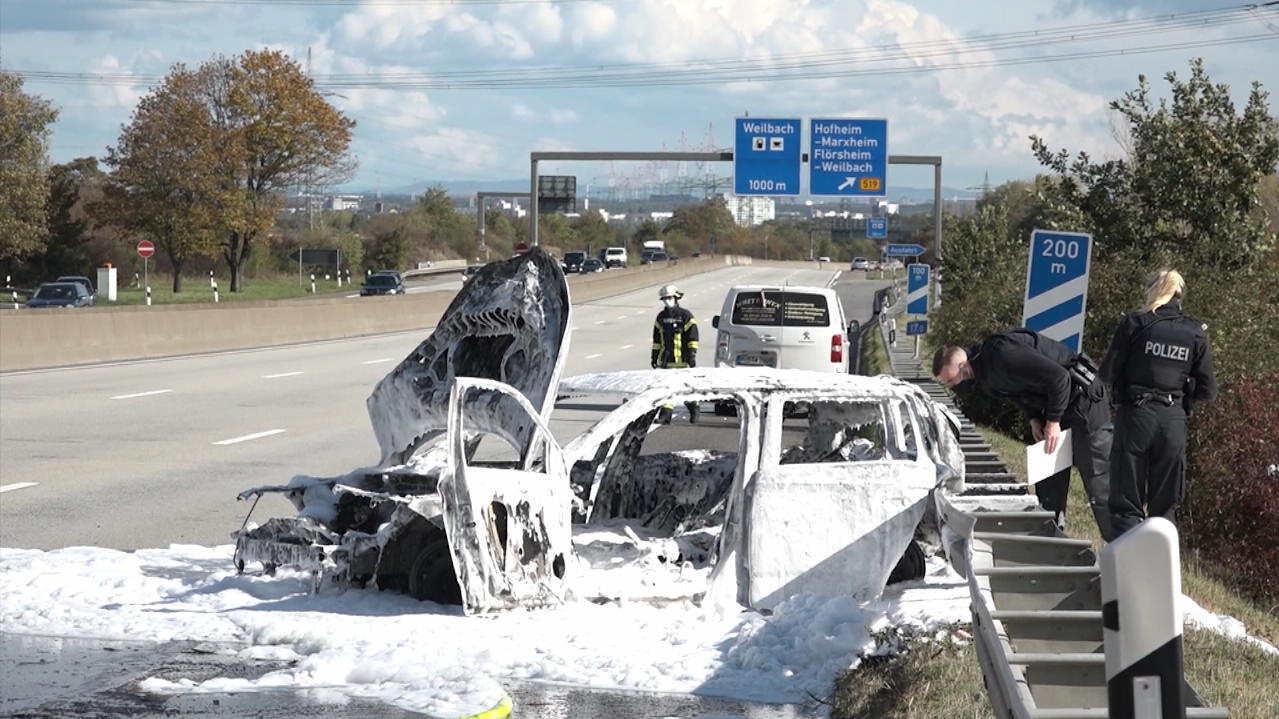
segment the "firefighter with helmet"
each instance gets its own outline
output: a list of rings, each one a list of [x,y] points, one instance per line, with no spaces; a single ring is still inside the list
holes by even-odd
[[[695,367],[699,334],[696,320],[691,312],[678,304],[683,295],[673,283],[660,287],[659,298],[664,305],[657,315],[653,330],[651,367],[663,369]],[[687,402],[687,406],[691,423],[697,423],[700,411],[696,402]],[[673,407],[668,405],[663,407],[660,414],[660,422],[670,423]]]

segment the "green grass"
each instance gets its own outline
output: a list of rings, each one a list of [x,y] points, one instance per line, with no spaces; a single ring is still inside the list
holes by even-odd
[[[929,642],[917,639],[910,642],[896,656],[867,658],[857,669],[846,673],[837,680],[836,690],[831,702],[833,719],[937,719],[942,717],[961,719],[994,719],[987,697],[974,644],[970,640],[962,644]],[[965,630],[954,628],[951,633],[968,634]]]
[[[215,277],[219,290],[219,302],[251,301],[281,299],[310,295],[310,282],[307,276],[299,286],[297,276],[282,275],[244,280],[241,292],[233,293],[229,291],[230,279],[223,277]],[[213,293],[207,277],[183,277],[183,291],[176,294],[172,292],[172,277],[152,274],[149,279],[152,291],[152,305],[164,304],[213,303]],[[116,303],[112,303],[99,298],[98,306],[145,304],[145,293],[141,287],[122,287],[118,290]],[[317,276],[316,289],[319,294],[344,292],[349,289],[345,283],[340,289],[334,280],[326,281]],[[357,286],[349,286],[352,292],[357,291]]]

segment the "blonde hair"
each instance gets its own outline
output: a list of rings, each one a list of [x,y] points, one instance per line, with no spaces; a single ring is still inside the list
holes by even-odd
[[[1185,287],[1185,281],[1179,272],[1170,268],[1162,268],[1149,274],[1146,279],[1145,288],[1145,300],[1144,311],[1150,312],[1174,299],[1180,299],[1184,293]]]

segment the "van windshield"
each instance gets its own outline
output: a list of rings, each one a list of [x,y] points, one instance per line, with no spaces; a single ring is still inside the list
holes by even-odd
[[[734,325],[767,326],[825,327],[831,325],[826,297],[819,294],[773,290],[739,292],[734,301],[732,320]]]

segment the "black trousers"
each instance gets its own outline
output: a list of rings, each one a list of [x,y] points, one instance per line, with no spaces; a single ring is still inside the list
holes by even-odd
[[[1080,474],[1094,518],[1103,539],[1110,542],[1112,534],[1110,501],[1112,482],[1110,471],[1114,428],[1109,418],[1109,413],[1104,400],[1096,402],[1083,401],[1083,406],[1072,408],[1063,419],[1063,428],[1072,430],[1072,465]],[[1065,514],[1068,499],[1070,474],[1068,469],[1035,484],[1035,492],[1040,504],[1044,509]]]
[[[1179,402],[1169,406],[1157,401],[1147,401],[1139,407],[1127,404],[1120,407],[1117,415],[1115,440],[1111,455],[1112,472],[1111,477],[1110,508],[1116,537],[1137,525],[1147,517],[1161,516],[1173,522],[1176,508],[1184,496],[1186,429],[1186,413]]]

